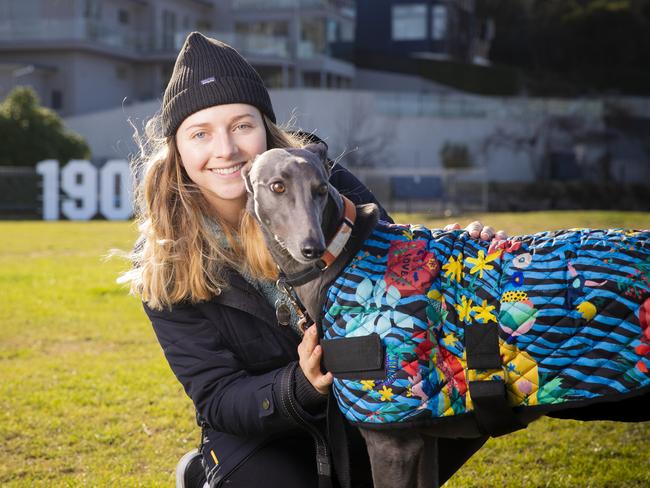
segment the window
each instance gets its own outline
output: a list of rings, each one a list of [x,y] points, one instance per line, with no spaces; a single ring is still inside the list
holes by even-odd
[[[305,56],[299,56],[309,58],[316,54],[326,54],[328,50],[326,26],[325,19],[319,18],[304,18],[300,20],[300,45],[299,49]]]
[[[128,75],[128,70],[126,66],[122,65],[117,65],[116,68],[115,72],[116,74],[116,78],[120,80],[124,80],[127,79]]]
[[[239,22],[235,23],[235,32],[239,34],[246,34],[244,35],[256,34],[273,37],[289,37],[289,24],[285,21],[258,21],[256,22]]]
[[[447,25],[448,21],[447,16],[447,7],[443,5],[436,5],[432,7],[431,22],[431,36],[433,40],[444,40],[447,36]]]
[[[160,71],[161,77],[160,79],[161,83],[158,91],[162,93],[164,92],[173,72],[174,64],[173,62],[171,63],[167,63],[160,67]]]
[[[267,88],[279,88],[283,87],[283,75],[282,70],[283,69],[269,66],[255,66],[256,70],[262,79],[264,83]]]
[[[162,48],[168,50],[176,50],[177,48],[175,44],[176,24],[176,15],[174,12],[167,10],[163,10],[162,15],[163,20],[162,25]]]
[[[101,18],[101,2],[98,0],[86,0],[84,4],[84,13],[83,11],[84,18],[98,20]]]
[[[325,22],[327,22],[327,41],[331,43],[340,40],[340,27],[339,23],[334,20],[329,19]]]
[[[355,38],[355,24],[352,22],[344,22],[339,25],[340,29],[340,40],[346,42],[353,42]]]
[[[392,39],[397,41],[408,40],[423,40],[427,38],[427,29],[426,14],[427,6],[424,4],[411,4],[407,5],[394,5],[392,8]]]
[[[318,72],[303,72],[303,87],[314,87],[321,88],[321,74]]]
[[[209,21],[203,20],[197,20],[196,23],[196,30],[200,32],[208,32],[212,30],[212,25]]]
[[[118,11],[118,20],[120,24],[129,24],[129,13],[127,10],[121,9],[119,10]]]
[[[63,106],[63,98],[62,100],[63,95],[61,91],[59,90],[52,90],[51,95],[51,108],[54,110],[61,110]]]

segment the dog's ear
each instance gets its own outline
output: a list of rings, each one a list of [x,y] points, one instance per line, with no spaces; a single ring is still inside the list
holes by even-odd
[[[327,155],[328,146],[324,142],[320,141],[322,142],[310,143],[303,147],[303,149],[307,150],[318,156],[324,167],[329,178],[331,170]]]
[[[253,190],[252,185],[250,181],[249,175],[253,165],[258,156],[255,157],[252,161],[248,161],[241,169],[241,175],[244,180],[247,193],[253,195]]]
[[[307,150],[317,155],[321,161],[326,162],[327,158],[327,149],[328,149],[326,144],[322,142],[318,142],[316,143],[310,143],[303,147],[303,149]]]

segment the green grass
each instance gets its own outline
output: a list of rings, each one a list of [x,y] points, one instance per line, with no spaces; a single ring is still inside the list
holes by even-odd
[[[128,249],[136,236],[132,223],[91,222],[0,222],[2,245],[0,256],[0,433],[0,486],[174,486],[173,470],[177,459],[199,441],[191,404],[168,367],[139,301],[114,282],[125,263],[119,259],[106,261],[101,258],[112,248]],[[648,424],[585,423],[544,419],[523,431],[491,441],[446,485],[454,487],[515,486],[617,487],[622,486],[650,486],[650,437]],[[495,214],[464,217],[459,221],[463,226],[476,217],[512,235],[546,229],[580,226],[650,228],[650,213],[580,212],[558,212],[523,214]],[[440,226],[449,220],[432,220],[423,215],[397,216],[398,220]]]
[[[556,211],[552,212],[498,213],[467,214],[461,217],[441,218],[432,218],[425,214],[394,214],[393,217],[397,222],[422,223],[434,229],[456,221],[463,227],[473,220],[479,220],[486,225],[490,225],[497,230],[503,229],[511,236],[547,230],[565,229],[578,227],[597,228],[623,228],[646,229],[650,228],[650,212],[596,211]]]

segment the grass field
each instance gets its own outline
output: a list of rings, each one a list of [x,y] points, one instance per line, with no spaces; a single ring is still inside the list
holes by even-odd
[[[99,486],[103,487],[174,486],[173,469],[178,458],[199,441],[191,404],[169,369],[138,300],[128,295],[114,280],[126,263],[117,259],[105,261],[101,258],[112,248],[128,249],[136,235],[132,223],[95,222],[0,222],[2,249],[0,256],[0,428],[0,486]],[[650,486],[650,424],[585,423],[544,419],[525,430],[491,441],[445,485],[455,487],[542,487],[631,487]],[[475,217],[513,234],[568,227],[615,227],[650,228],[650,213],[598,212],[555,212],[547,213],[479,215],[461,218],[462,226]],[[397,216],[399,221],[420,222],[438,228],[449,221],[432,220],[422,215]]]

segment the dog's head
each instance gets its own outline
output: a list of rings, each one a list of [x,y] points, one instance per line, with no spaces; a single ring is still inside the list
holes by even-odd
[[[253,214],[263,228],[270,235],[298,262],[308,263],[321,257],[326,247],[325,239],[321,228],[323,215],[330,189],[326,145],[322,143],[308,145],[301,149],[293,148],[271,149],[256,157],[254,161],[242,170],[249,198],[248,211]]]

